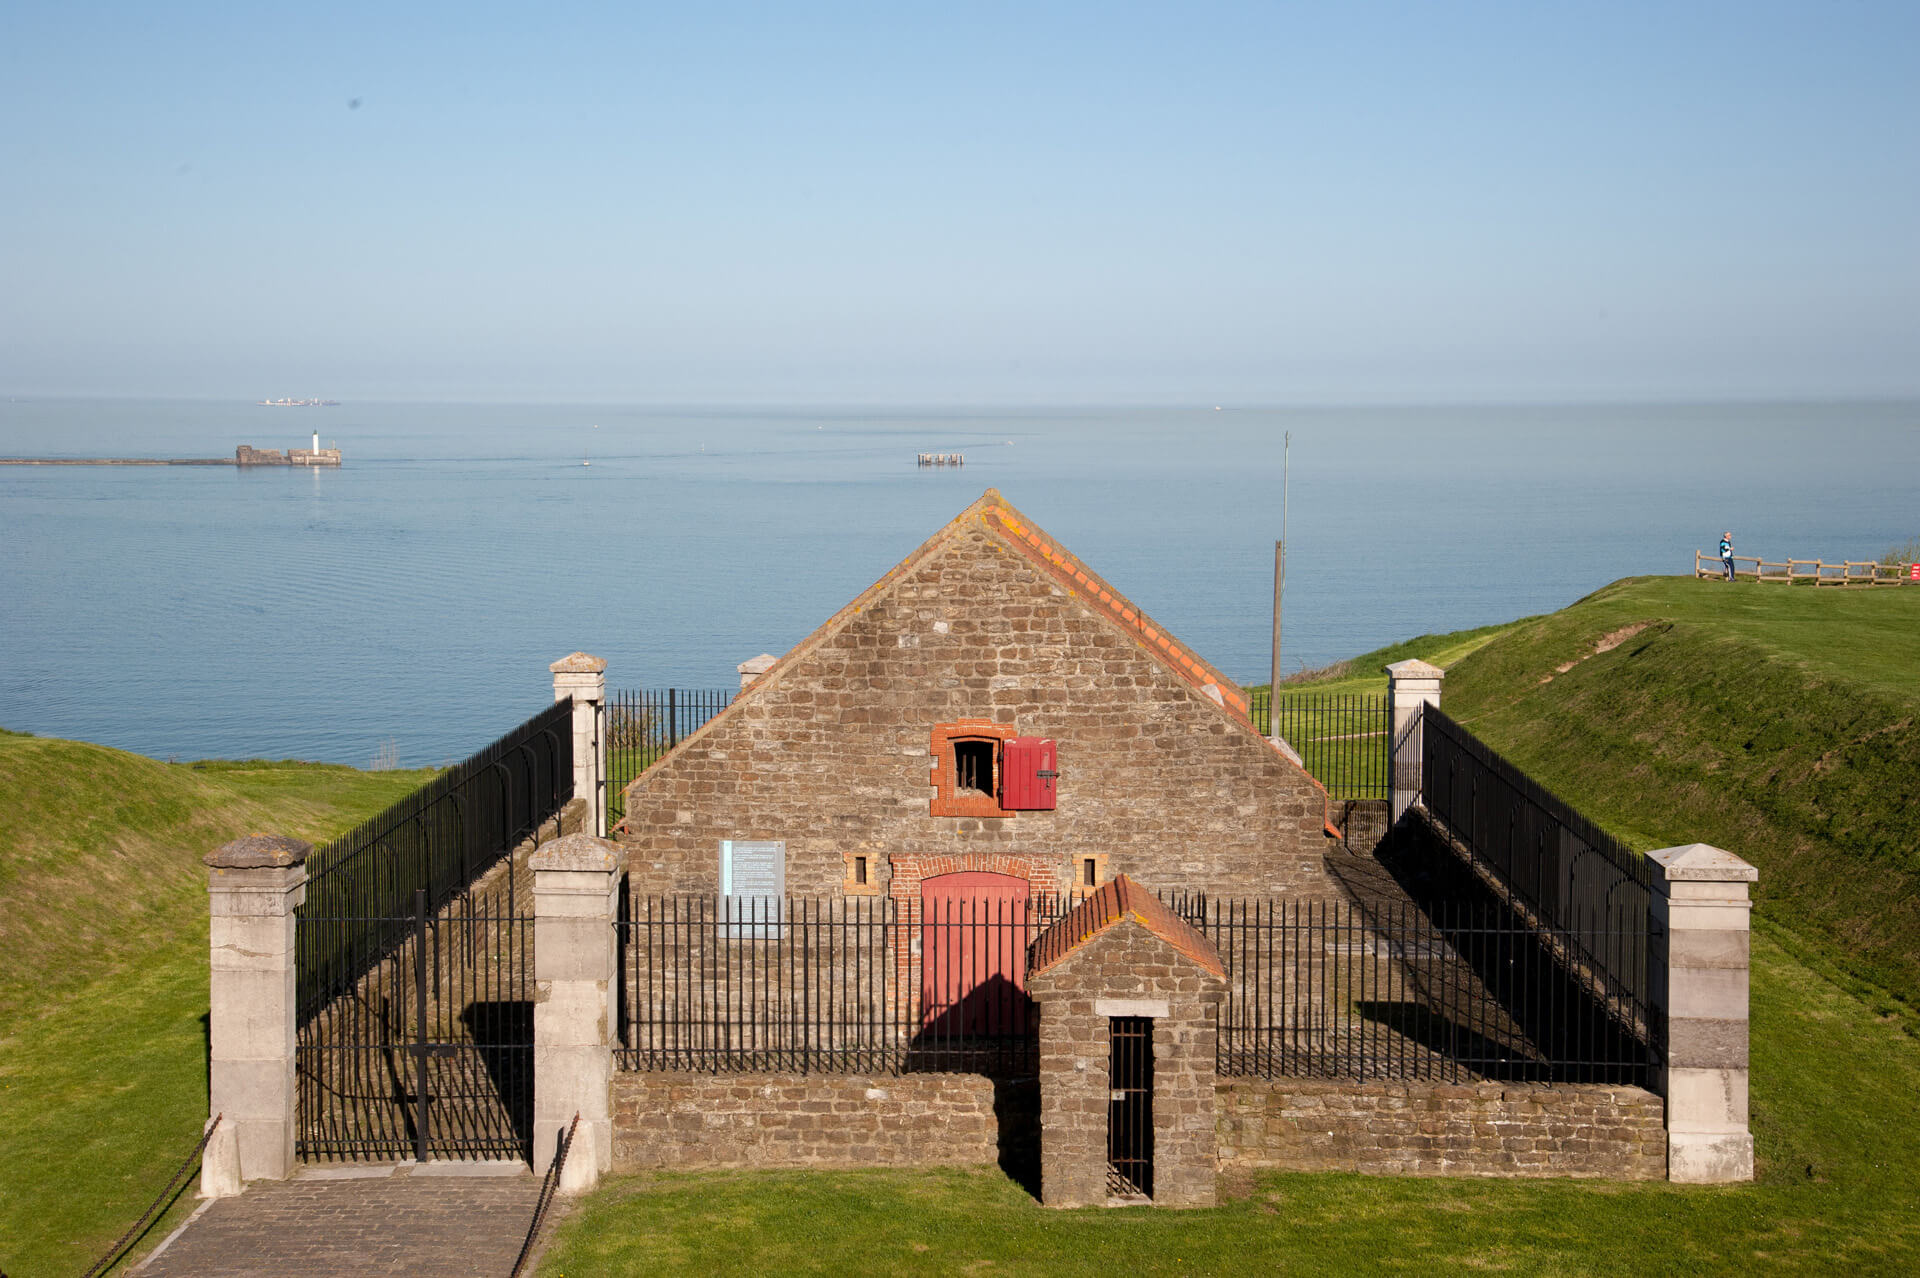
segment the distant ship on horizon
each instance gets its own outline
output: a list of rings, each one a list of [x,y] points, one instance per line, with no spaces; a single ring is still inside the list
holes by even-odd
[[[339,401],[330,399],[314,398],[281,398],[283,399],[255,401],[258,406],[291,407],[332,406],[339,406]]]

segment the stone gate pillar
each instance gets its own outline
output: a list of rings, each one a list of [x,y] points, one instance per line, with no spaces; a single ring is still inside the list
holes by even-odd
[[[309,844],[281,836],[253,835],[224,845],[207,854],[210,902],[210,1114],[224,1115],[203,1156],[201,1196],[216,1197],[237,1193],[245,1180],[287,1178],[294,1168],[296,1125],[295,1045],[296,1041],[295,908],[304,901]]]
[[[578,832],[548,842],[533,853],[535,928],[534,1064],[534,1171],[542,1174],[552,1163],[560,1135],[578,1112],[580,1122],[562,1174],[561,1192],[586,1192],[612,1164],[611,1084],[618,1019],[617,945],[613,923],[617,915],[617,894],[623,889],[624,851],[609,841]]]
[[[1423,738],[1419,727],[1421,710],[1428,705],[1439,707],[1444,670],[1417,658],[1390,664],[1384,668],[1389,677],[1391,798],[1390,821],[1397,822],[1419,795],[1423,780]]]
[[[1750,884],[1757,880],[1757,870],[1736,855],[1699,843],[1654,851],[1647,855],[1658,868],[1653,883],[1651,975],[1653,1015],[1664,1019],[1665,1060],[1659,1083],[1666,1105],[1669,1180],[1688,1183],[1750,1181],[1754,1174],[1753,1142],[1749,1127],[1749,1066]]]
[[[570,696],[573,700],[572,726],[573,737],[574,796],[588,800],[592,811],[589,829],[603,838],[607,832],[607,797],[601,783],[606,777],[606,744],[602,713],[605,696],[605,660],[577,651],[550,665],[556,702]]]

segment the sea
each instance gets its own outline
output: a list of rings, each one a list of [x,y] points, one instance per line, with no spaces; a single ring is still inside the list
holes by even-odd
[[[306,447],[314,430],[345,454],[339,470],[0,466],[0,728],[102,743],[163,759],[282,758],[427,767],[462,758],[551,701],[550,661],[580,649],[607,659],[609,688],[733,688],[739,661],[788,649],[991,486],[1226,673],[1251,684],[1268,677],[1275,540],[1286,537],[1283,663],[1288,672],[1327,664],[1394,641],[1552,611],[1628,574],[1683,574],[1730,529],[1739,552],[1777,558],[1868,559],[1920,533],[1920,401],[1657,404],[913,409],[381,403],[281,409],[242,401],[0,399],[0,456],[230,457],[236,445]],[[918,467],[921,452],[962,452],[964,467]]]

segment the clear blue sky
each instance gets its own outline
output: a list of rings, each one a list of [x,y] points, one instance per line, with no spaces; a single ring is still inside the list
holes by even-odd
[[[483,5],[40,4],[12,0],[0,21],[0,393],[770,401],[1299,400],[1920,394],[1920,3],[1251,4]]]

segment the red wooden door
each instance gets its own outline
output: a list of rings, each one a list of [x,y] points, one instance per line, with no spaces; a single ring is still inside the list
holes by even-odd
[[[1029,1005],[1024,989],[1026,948],[1032,937],[1028,882],[1020,878],[986,872],[962,872],[925,879],[921,885],[922,1029],[940,1037],[998,1037],[1025,1034],[1029,1027]]]

